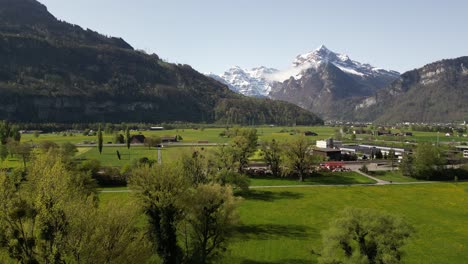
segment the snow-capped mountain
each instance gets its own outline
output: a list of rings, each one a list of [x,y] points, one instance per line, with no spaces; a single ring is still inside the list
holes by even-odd
[[[312,68],[316,69],[322,65],[327,63],[331,63],[337,67],[341,70],[346,73],[363,77],[369,77],[386,75],[392,77],[397,77],[401,74],[397,73],[399,72],[386,70],[379,68],[374,67],[368,64],[364,64],[350,59],[348,55],[333,52],[328,49],[323,45],[322,45],[314,51],[297,56],[293,63],[293,67],[301,71]],[[294,77],[300,77],[299,75]]]
[[[282,83],[292,77],[297,80],[301,79],[306,73],[311,73],[318,70],[320,67],[329,63],[335,66],[345,73],[353,76],[353,78],[371,83],[371,86],[375,86],[379,87],[387,84],[388,80],[392,80],[398,77],[399,73],[395,71],[390,71],[375,67],[352,60],[346,55],[333,52],[328,49],[322,44],[320,47],[313,51],[303,54],[297,56],[289,68],[282,70],[264,67],[264,66],[251,69],[243,69],[237,66],[231,68],[226,71],[220,76],[212,73],[206,74],[209,76],[228,85],[233,91],[249,96],[262,97],[271,96],[272,88],[278,89],[278,83]],[[369,85],[366,82],[365,86]]]
[[[290,69],[274,74],[272,79],[278,81],[272,83],[272,88],[269,96],[274,99],[291,102],[306,109],[320,114],[323,118],[335,120],[350,120],[356,105],[365,97],[370,96],[399,78],[399,72],[385,70],[378,68],[352,60],[346,55],[333,52],[322,45],[314,51],[297,56]]]
[[[243,94],[247,96],[262,97],[267,97],[271,90],[271,83],[267,77],[279,71],[272,68],[263,67],[259,67],[248,70],[249,69],[243,69],[238,66],[234,66],[226,71],[220,76],[212,73],[206,74],[209,76],[228,85],[230,89],[236,92]]]

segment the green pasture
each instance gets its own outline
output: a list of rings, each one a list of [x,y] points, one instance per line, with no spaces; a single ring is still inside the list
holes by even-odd
[[[99,160],[103,166],[121,167],[131,163],[133,160],[145,157],[149,159],[158,160],[158,150],[155,148],[150,148],[142,146],[133,146],[128,150],[126,146],[112,147],[103,147],[102,155],[99,153],[97,145],[96,147],[86,147],[84,151],[79,149],[83,148],[78,148],[80,153],[76,157],[82,160],[87,160],[92,159]],[[185,147],[179,146],[177,147],[167,147],[161,148],[162,163],[171,163],[177,160],[183,152],[188,152],[194,148],[189,146]],[[119,160],[117,155],[117,151],[120,153],[121,159]],[[214,148],[212,147],[204,147],[207,148]]]
[[[340,185],[355,184],[372,184],[376,182],[355,172],[333,172],[335,173],[320,172],[319,175],[314,176],[305,178],[303,182],[299,182],[297,179],[285,178],[261,177],[251,178],[250,183],[251,186],[282,186],[305,185],[332,185],[336,184]]]
[[[347,207],[371,208],[384,211],[404,217],[415,229],[415,233],[404,248],[403,263],[416,263],[420,264],[433,263],[465,263],[468,258],[468,229],[466,225],[468,217],[468,183],[452,184],[439,183],[437,184],[369,186],[329,187],[277,188],[254,190],[244,196],[239,205],[240,222],[224,259],[219,262],[233,264],[287,264],[316,263],[316,256],[311,252],[320,250],[321,242],[321,232],[327,228],[338,212]],[[105,203],[111,201],[128,202],[131,196],[127,193],[100,193],[101,200]]]
[[[406,176],[403,176],[399,170],[395,170],[393,171],[369,171],[368,174],[382,180],[396,182],[416,182],[420,181],[420,180]]]

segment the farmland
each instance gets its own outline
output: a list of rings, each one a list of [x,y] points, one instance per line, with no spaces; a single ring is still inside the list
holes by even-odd
[[[311,252],[321,250],[321,231],[325,230],[339,211],[349,206],[382,210],[403,217],[415,227],[416,232],[404,248],[403,263],[463,263],[468,257],[468,230],[466,226],[468,198],[468,183],[456,184],[441,183],[439,184],[374,186],[330,187],[278,188],[255,190],[244,196],[239,206],[241,224],[236,229],[235,236],[222,263],[266,264],[287,263],[316,263],[316,256]],[[127,202],[133,196],[128,193],[101,193],[101,200],[105,203],[111,201]]]

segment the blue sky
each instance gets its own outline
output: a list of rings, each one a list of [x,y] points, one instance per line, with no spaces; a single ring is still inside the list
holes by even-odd
[[[39,0],[58,18],[86,28],[90,28],[106,35],[122,37],[135,48],[157,54],[166,61],[189,64],[199,71],[220,73],[229,67],[235,65],[248,68],[262,65],[282,69],[288,67],[296,55],[313,50],[322,44],[334,51],[348,54],[352,59],[379,67],[404,72],[441,59],[468,56],[468,1],[400,0],[387,1],[371,0],[325,0],[319,1],[307,0],[140,0]]]

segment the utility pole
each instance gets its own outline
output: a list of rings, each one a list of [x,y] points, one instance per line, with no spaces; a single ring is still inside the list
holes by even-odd
[[[160,164],[161,166],[162,162],[162,158],[161,149],[162,148],[158,147],[158,164]]]

